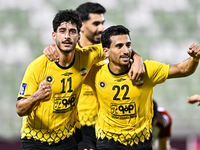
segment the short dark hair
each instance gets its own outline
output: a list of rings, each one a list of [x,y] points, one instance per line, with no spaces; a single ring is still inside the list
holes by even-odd
[[[107,11],[106,10],[102,5],[98,3],[87,2],[82,4],[78,7],[77,7],[76,11],[79,13],[81,21],[84,22],[82,21],[86,21],[90,19],[89,17],[89,13],[103,14]]]
[[[130,34],[129,34],[130,32],[127,28],[121,25],[117,25],[115,26],[111,26],[105,30],[103,32],[101,37],[102,47],[105,48],[110,48],[111,42],[112,42],[110,38],[111,36],[122,35],[128,35],[130,38]]]
[[[62,22],[69,22],[69,20],[72,24],[76,24],[76,26],[79,34],[80,30],[81,26],[82,26],[82,22],[81,21],[78,13],[74,10],[70,9],[71,10],[58,10],[60,11],[56,14],[52,23],[53,23],[53,31],[56,32],[58,27],[59,27]]]

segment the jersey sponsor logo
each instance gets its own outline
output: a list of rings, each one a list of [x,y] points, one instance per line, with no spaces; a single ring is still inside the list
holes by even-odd
[[[25,94],[26,86],[27,88],[27,83],[23,83],[21,87],[20,92],[20,93],[18,94],[23,95]]]
[[[126,119],[136,117],[136,106],[134,102],[132,103],[120,103],[122,104],[116,103],[111,103],[111,105],[110,105],[112,117],[116,119]]]
[[[51,84],[54,80],[53,76],[49,75],[46,77],[46,81],[50,82]]]
[[[104,81],[100,81],[99,84],[100,88],[105,88],[106,87],[106,83]]]
[[[82,75],[80,76],[85,76],[87,72],[88,71],[84,68],[82,68],[80,74]]]
[[[76,94],[74,95],[73,95],[69,97],[70,96],[60,97],[54,97],[54,105],[53,107],[54,111],[52,112],[57,113],[65,113],[70,111],[73,110],[74,106],[75,107]]]
[[[68,72],[61,75],[67,76],[72,75],[70,74],[74,74],[72,73]]]
[[[114,81],[120,82],[125,81],[123,80],[127,80],[125,79],[121,78]]]

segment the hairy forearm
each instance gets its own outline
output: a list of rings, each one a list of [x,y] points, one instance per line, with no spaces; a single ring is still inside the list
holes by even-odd
[[[36,104],[39,100],[38,98],[37,100],[37,95],[35,92],[34,94],[27,98],[28,99],[24,98],[22,99],[17,101],[16,106],[17,114],[20,116],[24,116],[29,115],[36,105]]]
[[[178,67],[180,68],[181,72],[181,73],[183,77],[188,76],[194,73],[198,65],[198,62],[192,60],[191,56],[190,58],[189,58],[185,61],[179,64]]]

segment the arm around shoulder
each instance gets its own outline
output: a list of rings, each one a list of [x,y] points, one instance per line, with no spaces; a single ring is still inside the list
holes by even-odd
[[[132,65],[128,74],[130,80],[136,80],[134,81],[142,80],[143,76],[145,72],[145,68],[142,57],[136,53],[136,52],[132,50],[132,53],[131,54],[134,61],[133,61]]]

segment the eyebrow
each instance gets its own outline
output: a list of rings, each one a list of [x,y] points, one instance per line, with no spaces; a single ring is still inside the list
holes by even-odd
[[[68,28],[64,27],[62,27],[57,30],[66,30]],[[78,30],[75,28],[71,28],[68,30]]]
[[[67,28],[61,27],[63,28],[59,28],[59,30],[63,30]]]
[[[117,45],[115,46],[120,45],[124,43],[118,43],[114,45]],[[125,44],[128,45],[126,44],[131,44],[131,42],[127,42]]]
[[[92,23],[104,23],[106,21],[104,20],[102,21],[95,21]]]

